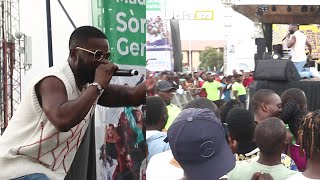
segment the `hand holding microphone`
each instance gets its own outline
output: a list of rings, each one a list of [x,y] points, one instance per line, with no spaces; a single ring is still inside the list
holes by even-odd
[[[94,82],[96,82],[101,85],[103,89],[106,89],[109,83],[112,78],[114,73],[118,70],[118,66],[114,64],[110,63],[102,63],[96,68],[95,73]]]
[[[287,37],[289,39],[291,35],[289,32],[282,40],[283,42]]]

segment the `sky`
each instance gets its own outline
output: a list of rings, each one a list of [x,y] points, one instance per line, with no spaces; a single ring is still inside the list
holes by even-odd
[[[20,2],[20,31],[27,35],[32,37],[32,68],[24,74],[22,69],[23,76],[22,79],[22,90],[27,83],[28,83],[30,78],[34,75],[49,68],[48,57],[47,34],[46,7],[46,0],[24,0]],[[74,29],[64,13],[57,0],[51,0],[51,20],[53,45],[53,65],[60,65],[67,61],[68,53],[68,43],[69,37]],[[62,3],[77,27],[91,24],[91,17],[90,4],[91,0],[61,0]]]

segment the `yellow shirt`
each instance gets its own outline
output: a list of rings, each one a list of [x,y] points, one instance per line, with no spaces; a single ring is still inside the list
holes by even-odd
[[[166,106],[168,111],[168,118],[167,122],[165,126],[165,129],[168,130],[172,123],[179,114],[181,111],[181,110],[178,106],[171,104],[170,104]]]
[[[206,90],[207,94],[207,98],[212,101],[216,101],[220,99],[220,92],[219,88],[221,87],[220,83],[216,81],[212,81],[214,82],[205,82],[202,87],[203,88]]]
[[[242,86],[244,85],[237,82],[235,82],[232,86],[232,91],[238,91],[238,96],[242,95],[246,95],[246,90],[244,86]]]

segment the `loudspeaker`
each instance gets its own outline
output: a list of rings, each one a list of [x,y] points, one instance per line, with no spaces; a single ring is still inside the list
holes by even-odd
[[[272,53],[270,52],[264,52],[263,55],[263,60],[271,60],[272,58]]]
[[[255,41],[255,45],[262,46],[266,46],[266,42],[264,38],[256,38]]]
[[[256,80],[260,80],[281,81],[296,81],[301,80],[301,78],[297,70],[291,60],[258,60],[256,62],[254,75],[254,79]]]
[[[283,56],[283,45],[281,44],[276,44],[278,45],[273,45],[273,50],[275,54],[277,54],[281,55],[282,58]]]
[[[266,52],[266,50],[267,46],[265,46],[257,45],[257,53],[262,53]]]
[[[254,56],[254,60],[257,61],[258,60],[262,60],[263,58],[263,53],[256,53]]]

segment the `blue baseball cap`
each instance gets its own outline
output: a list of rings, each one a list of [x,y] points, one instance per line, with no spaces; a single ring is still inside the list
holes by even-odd
[[[168,140],[174,157],[179,164],[180,164],[188,178],[192,180],[215,180],[225,175],[235,167],[235,158],[229,146],[226,141],[224,130],[220,121],[210,109],[200,109],[190,108],[182,111],[174,121],[168,130]]]

